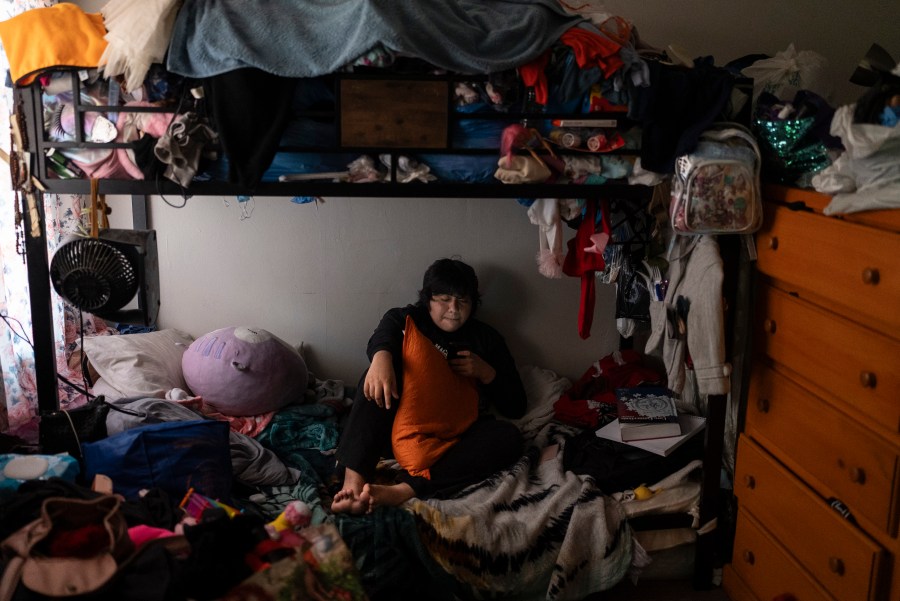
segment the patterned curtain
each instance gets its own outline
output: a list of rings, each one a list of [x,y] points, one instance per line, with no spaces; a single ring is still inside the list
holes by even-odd
[[[32,442],[37,441],[37,402],[31,316],[26,267],[19,251],[22,228],[16,224],[16,209],[9,171],[4,165],[0,169],[0,277],[0,315],[5,323],[0,325],[0,362],[5,403],[0,403],[0,430]],[[82,315],[68,306],[54,293],[51,298],[58,373],[75,383],[81,383],[80,366],[76,355],[71,368],[69,364],[83,328],[84,335],[108,332],[106,324],[90,315]],[[48,243],[48,252],[51,257],[65,235],[81,221],[84,198],[79,195],[47,195],[43,195]],[[0,148],[10,153],[9,118],[14,109],[12,89],[4,85],[0,97]],[[0,0],[0,20],[5,20],[30,9],[55,5],[57,0]],[[60,404],[64,407],[75,407],[85,402],[84,396],[62,383],[59,394]],[[8,69],[6,53],[0,54],[0,71],[6,80]]]

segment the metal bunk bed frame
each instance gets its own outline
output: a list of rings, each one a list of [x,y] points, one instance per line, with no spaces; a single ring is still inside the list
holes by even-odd
[[[196,196],[211,195],[298,196],[395,198],[571,198],[602,197],[646,203],[652,195],[652,188],[616,182],[599,185],[571,184],[431,183],[337,183],[316,181],[294,182],[263,182],[251,191],[223,182],[195,182],[188,191],[169,181],[155,182],[132,180],[100,180],[99,194],[131,195],[132,200],[133,228],[148,229],[147,196],[163,194]],[[33,173],[37,178],[39,187],[26,200],[32,210],[23,210],[26,237],[24,246],[29,284],[35,357],[35,371],[39,415],[59,410],[54,335],[50,302],[51,291],[46,230],[40,195],[44,193],[88,194],[91,183],[86,179],[56,179],[49,177],[46,152],[53,148],[77,147],[85,142],[51,142],[46,140],[43,130],[40,87],[33,85],[15,89],[16,101],[23,103]],[[715,524],[721,508],[720,476],[725,428],[727,395],[715,395],[708,398],[708,406],[700,512],[700,524]],[[712,534],[700,534],[697,541],[693,584],[696,589],[707,589],[713,586],[717,547]],[[108,107],[76,103],[76,111],[80,114],[89,111],[128,111],[127,107]],[[394,157],[434,149],[390,148],[383,151]],[[89,144],[94,148],[114,148],[130,146],[122,143]],[[516,118],[555,118],[547,114],[516,114]],[[76,118],[77,140],[84,140],[82,120]],[[72,74],[75,98],[79,98],[77,72]],[[677,524],[669,523],[667,527],[690,526],[679,519]],[[372,147],[349,151],[372,152]],[[734,322],[731,326],[740,329],[740,324]]]

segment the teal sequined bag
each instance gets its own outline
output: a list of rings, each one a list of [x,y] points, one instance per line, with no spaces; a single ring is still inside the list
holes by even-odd
[[[802,178],[809,177],[828,166],[831,162],[828,150],[823,142],[810,135],[816,121],[814,117],[777,120],[758,119],[754,121],[755,134],[758,141],[762,158],[762,178],[766,181],[787,184],[798,184]]]

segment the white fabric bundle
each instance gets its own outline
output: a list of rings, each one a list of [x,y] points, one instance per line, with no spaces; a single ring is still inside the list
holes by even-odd
[[[562,278],[562,267],[564,260],[562,219],[571,220],[581,213],[583,201],[568,199],[535,199],[527,213],[532,224],[539,226],[539,249],[536,257],[539,273],[548,278]]]
[[[562,266],[564,259],[562,226],[557,199],[544,199],[535,199],[533,203],[529,208],[527,213],[532,224],[539,226],[539,248],[537,259],[540,273],[548,278],[562,278]]]
[[[893,127],[869,123],[855,123],[853,117],[855,105],[851,104],[837,109],[831,123],[830,133],[842,139],[845,150],[832,164],[813,176],[811,183],[817,191],[833,195],[832,201],[822,210],[826,215],[845,214],[868,210],[900,208],[900,124]]]
[[[107,32],[105,39],[109,43],[100,60],[100,65],[105,76],[110,77],[121,75],[125,76],[127,90],[132,91],[141,87],[152,63],[162,63],[168,47],[174,25],[175,18],[183,0],[111,0],[101,10]]]

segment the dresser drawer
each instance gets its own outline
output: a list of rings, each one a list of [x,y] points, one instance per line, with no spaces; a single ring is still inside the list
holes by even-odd
[[[831,508],[818,496],[799,481],[743,433],[739,440],[735,478],[735,490],[741,509],[753,515],[787,552],[808,571],[811,576],[840,601],[873,601],[878,598],[878,583],[882,582],[886,555],[883,548]]]
[[[729,601],[760,601],[759,597],[754,594],[747,583],[745,583],[734,568],[732,564],[726,564],[723,568],[722,588],[726,594]]]
[[[889,338],[785,293],[771,286],[761,285],[757,301],[755,328],[756,349],[844,401],[847,408],[894,431],[900,428],[900,341]]]
[[[757,234],[757,269],[761,272],[797,287],[802,297],[803,289],[841,305],[841,312],[852,314],[857,312],[892,326],[894,332],[900,331],[900,311],[891,309],[900,307],[900,235],[807,212],[798,212],[766,202],[764,226]]]
[[[732,567],[743,582],[758,599],[771,600],[780,595],[789,594],[797,601],[832,601],[832,597],[782,548],[767,534],[762,526],[746,511],[738,511],[733,551]]]
[[[863,515],[892,536],[896,531],[897,509],[895,483],[897,479],[898,459],[897,449],[842,413],[836,410],[779,372],[758,363],[754,367],[751,378],[744,431],[793,470],[806,472],[826,487],[857,516]]]

